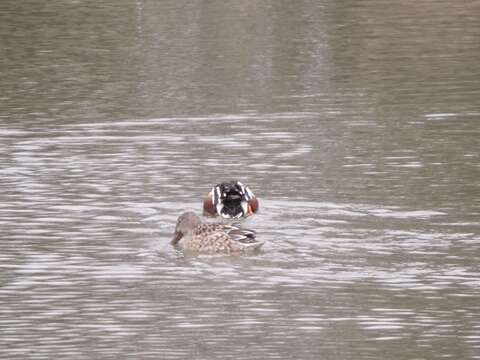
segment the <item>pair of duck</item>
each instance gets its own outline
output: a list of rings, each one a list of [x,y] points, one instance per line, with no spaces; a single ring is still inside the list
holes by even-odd
[[[222,223],[202,223],[201,219],[193,212],[186,212],[178,218],[172,244],[187,250],[198,252],[221,253],[233,254],[251,251],[260,248],[264,243],[255,238],[255,232],[252,230],[244,229],[234,225]],[[243,217],[247,217],[257,212],[259,208],[259,204],[258,200],[250,189],[238,181],[222,182],[214,187],[204,200],[203,205],[204,215],[211,216],[219,216],[224,218],[237,219]]]

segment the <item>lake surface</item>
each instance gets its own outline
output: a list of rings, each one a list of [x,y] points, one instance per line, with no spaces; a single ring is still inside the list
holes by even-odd
[[[480,359],[480,7],[478,2],[418,1],[174,1],[5,1],[0,6],[0,358],[9,359],[411,359]],[[265,244],[261,253],[245,256],[187,256],[169,246],[177,216],[185,210],[201,211],[201,200],[215,183],[236,178],[249,185],[260,199],[261,213],[243,221],[243,226],[255,229]]]

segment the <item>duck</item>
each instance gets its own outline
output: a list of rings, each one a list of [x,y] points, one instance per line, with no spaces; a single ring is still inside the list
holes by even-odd
[[[179,216],[171,244],[184,250],[206,253],[216,253],[237,254],[245,252],[249,252],[259,249],[264,243],[256,238],[256,233],[252,230],[240,228],[232,224],[220,223],[203,223],[198,215],[192,211],[188,211]]]
[[[215,185],[204,199],[203,206],[204,215],[209,216],[220,216],[224,218],[238,218],[251,216],[259,210],[259,201],[250,188],[239,181],[234,180],[232,181],[226,181]]]

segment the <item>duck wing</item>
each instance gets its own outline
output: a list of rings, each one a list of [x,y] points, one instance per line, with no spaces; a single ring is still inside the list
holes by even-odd
[[[194,230],[194,236],[203,239],[202,243],[209,247],[212,251],[223,251],[228,249],[230,251],[237,251],[258,248],[263,245],[263,242],[256,239],[256,233],[252,230],[240,228],[236,226],[227,224],[201,224]]]
[[[238,244],[241,248],[246,249],[256,249],[262,246],[264,242],[257,239],[256,237],[256,233],[254,230],[242,228],[235,226],[229,226],[227,232],[231,239]]]

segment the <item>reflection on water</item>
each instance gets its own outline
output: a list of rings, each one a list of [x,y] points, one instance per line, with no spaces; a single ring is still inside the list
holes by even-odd
[[[141,1],[92,3],[51,1],[46,6],[30,1],[2,3],[0,35],[3,49],[0,126],[0,229],[3,237],[0,243],[0,358],[148,358],[195,359],[300,358],[304,359],[431,358],[471,359],[480,357],[480,276],[478,270],[480,236],[478,99],[480,94],[478,61],[479,9],[472,5],[433,2],[388,4],[377,2],[252,2],[185,4]],[[234,178],[244,180],[261,199],[261,213],[244,221],[266,242],[260,254],[240,257],[203,255],[185,256],[169,245],[177,215],[187,209],[201,211],[201,199],[217,181]]]

